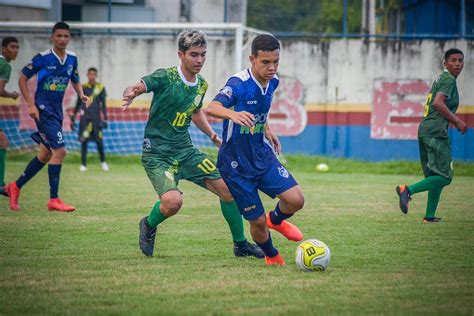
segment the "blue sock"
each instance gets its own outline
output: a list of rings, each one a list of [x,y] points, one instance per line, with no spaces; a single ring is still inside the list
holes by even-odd
[[[49,180],[50,188],[50,198],[58,198],[58,191],[60,178],[60,174],[62,165],[61,164],[57,165],[51,165],[51,163],[48,167]]]
[[[34,157],[29,163],[20,177],[17,179],[16,184],[19,189],[23,186],[32,178],[43,168],[45,164],[40,161],[37,157]]]
[[[279,225],[283,222],[282,221],[294,215],[292,214],[288,214],[282,213],[279,207],[279,203],[276,204],[275,210],[269,213],[270,219],[273,225]]]
[[[273,257],[279,254],[278,250],[273,246],[271,235],[269,231],[269,237],[267,241],[263,243],[259,243],[255,241],[258,246],[260,247],[267,257]]]

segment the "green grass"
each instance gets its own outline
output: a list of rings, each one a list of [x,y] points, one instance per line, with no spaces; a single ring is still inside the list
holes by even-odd
[[[265,313],[278,314],[459,314],[472,315],[474,311],[474,195],[474,177],[459,176],[459,171],[472,174],[472,164],[461,165],[452,184],[444,190],[437,215],[443,217],[443,222],[431,225],[421,225],[427,195],[423,193],[414,196],[408,216],[400,213],[394,188],[396,184],[414,182],[421,178],[417,162],[392,163],[375,164],[317,157],[287,157],[290,168],[302,186],[306,197],[306,207],[291,220],[302,229],[306,237],[324,240],[333,251],[329,271],[314,273],[299,272],[293,262],[296,245],[274,233],[274,242],[288,263],[287,267],[265,267],[262,260],[234,258],[227,225],[219,212],[217,198],[185,181],[179,186],[184,193],[184,206],[178,215],[162,224],[157,235],[157,256],[145,259],[137,247],[138,221],[147,214],[156,197],[136,156],[110,159],[111,172],[101,172],[96,160],[92,160],[86,173],[78,172],[77,156],[70,156],[64,166],[61,183],[61,197],[79,209],[71,214],[51,213],[46,210],[47,190],[47,174],[44,170],[23,189],[21,200],[22,211],[17,213],[8,211],[7,199],[0,199],[0,315],[21,314],[247,314]],[[7,180],[16,177],[24,169],[26,158],[14,156],[8,158]],[[314,164],[325,161],[330,167],[330,173],[314,172]],[[275,202],[265,197],[264,204],[270,210]]]

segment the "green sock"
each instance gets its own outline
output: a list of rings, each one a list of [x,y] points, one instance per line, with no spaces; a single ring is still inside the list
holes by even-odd
[[[450,184],[451,180],[445,178],[437,175],[435,176],[430,176],[416,183],[409,186],[408,187],[409,190],[412,195],[416,193],[427,191],[428,191],[435,188],[441,188],[449,184]]]
[[[234,242],[242,242],[247,240],[244,234],[243,222],[242,217],[235,202],[235,201],[230,202],[226,202],[221,200],[220,202],[222,214],[227,222],[231,231],[232,237]]]
[[[0,186],[4,186],[5,184],[4,179],[5,171],[6,153],[6,149],[0,149]]]
[[[161,213],[160,208],[160,201],[157,201],[152,209],[152,210],[147,218],[147,220],[148,224],[152,227],[156,227],[167,218],[166,216]]]
[[[426,211],[425,216],[427,218],[434,218],[435,214],[438,204],[443,187],[438,187],[432,189],[428,191],[428,199]]]

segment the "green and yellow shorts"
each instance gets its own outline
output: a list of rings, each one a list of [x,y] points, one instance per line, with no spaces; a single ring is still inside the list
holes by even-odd
[[[451,180],[453,176],[452,160],[450,139],[443,137],[420,137],[418,138],[420,153],[420,158],[423,171],[425,177],[436,175],[438,175]]]
[[[220,179],[221,176],[215,164],[209,156],[194,148],[182,150],[166,158],[147,155],[142,155],[142,164],[156,192],[159,196],[171,190],[178,190],[178,184],[181,179],[187,180],[205,188],[205,179]]]

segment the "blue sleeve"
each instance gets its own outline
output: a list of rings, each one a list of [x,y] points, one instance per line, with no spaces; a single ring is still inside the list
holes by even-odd
[[[74,61],[73,67],[73,71],[71,75],[71,80],[73,83],[77,83],[81,81],[80,80],[78,70],[78,64],[77,57]]]
[[[29,64],[25,66],[22,70],[22,72],[28,79],[35,75],[42,67],[43,64],[42,59],[43,59],[41,54],[37,54],[30,62]]]
[[[214,101],[220,102],[224,107],[229,108],[235,105],[239,99],[242,95],[243,89],[242,80],[236,77],[231,77],[227,82],[225,86],[221,89],[214,99]]]

